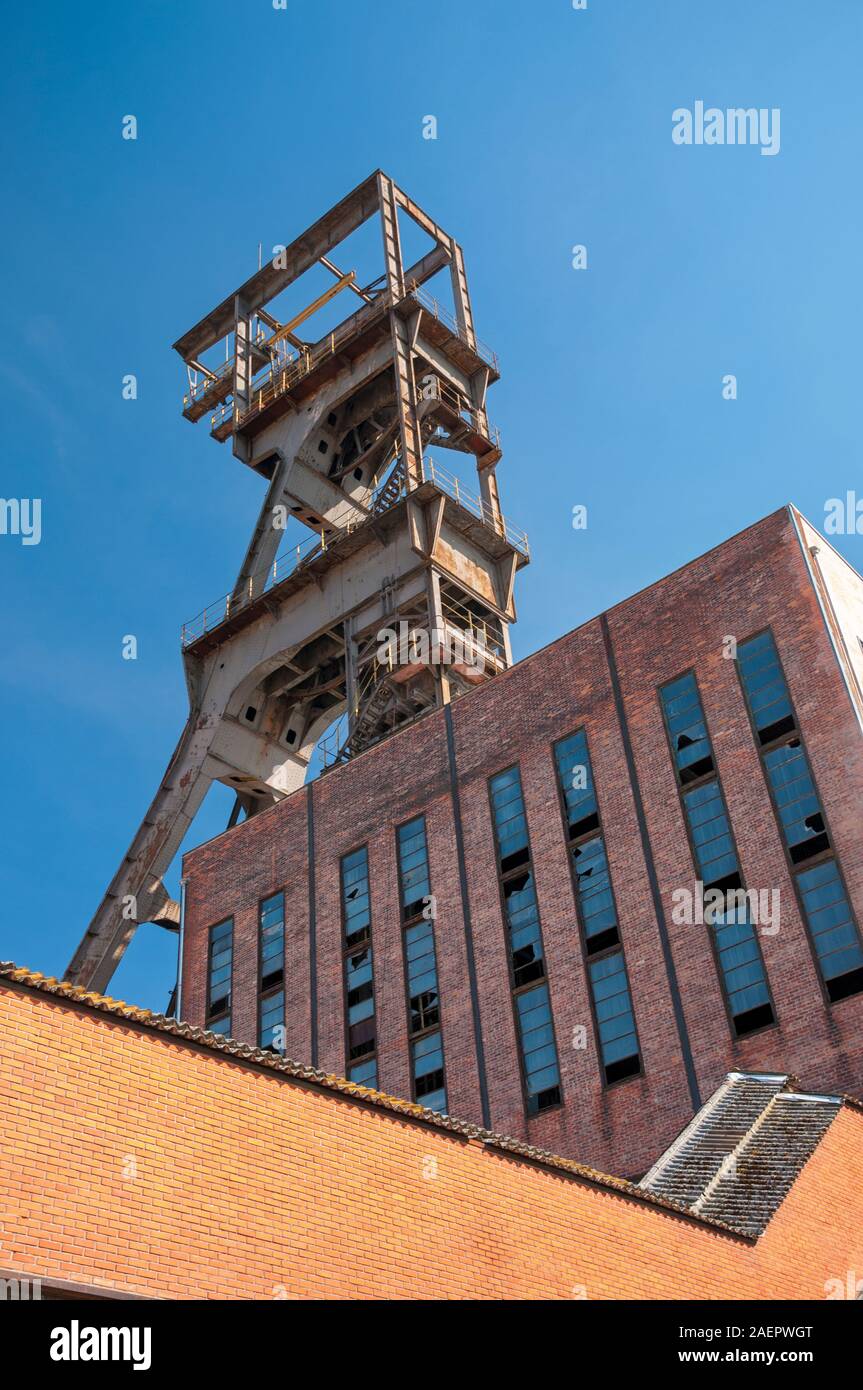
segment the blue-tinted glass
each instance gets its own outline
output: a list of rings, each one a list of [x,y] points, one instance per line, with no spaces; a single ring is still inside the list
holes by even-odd
[[[440,1033],[435,1033],[419,1040],[412,1046],[414,1094],[417,1101],[429,1108],[437,1108],[432,1103],[443,1094],[443,1054]]]
[[[760,732],[782,720],[792,720],[792,715],[789,695],[772,634],[765,632],[738,647],[738,662],[743,683],[756,727]]]
[[[372,1016],[374,1009],[373,984],[373,966],[371,949],[366,949],[347,957],[345,966],[348,1012],[348,1018],[351,1025]]]
[[[433,920],[423,918],[404,929],[404,939],[409,1007],[409,1031],[416,1034],[439,1024],[438,987]],[[425,817],[418,817],[399,828],[397,837],[403,913],[410,920],[423,909],[423,900],[431,897],[425,824]],[[445,1097],[442,1087],[443,1068],[442,1046],[439,1033],[413,1044],[415,1096],[423,1104],[439,1110],[445,1107]],[[429,1043],[437,1049],[438,1062],[418,1070],[417,1059],[424,1057]]]
[[[598,1023],[603,1065],[607,1066],[622,1059],[639,1055],[639,1046],[622,951],[589,962],[589,971]]]
[[[405,949],[407,962],[408,990],[409,998],[426,991],[437,990],[437,979],[433,927],[430,921],[423,921],[405,930]]]
[[[694,675],[690,673],[663,687],[660,694],[677,767],[680,772],[712,755],[700,699]]]
[[[441,1087],[423,1095],[418,1101],[425,1108],[440,1114],[447,1115],[447,1098],[445,1088]]]
[[[785,744],[764,754],[764,762],[775,798],[783,834],[789,847],[795,846],[807,839],[823,833],[824,827],[820,806],[805,753],[797,739],[791,744]]]
[[[281,892],[263,901],[260,908],[259,926],[260,934],[260,974],[262,978],[284,968],[284,896]]]
[[[440,1032],[422,1038],[412,1045],[413,1082],[415,1100],[427,1108],[442,1112],[446,1111],[446,1095],[444,1086],[443,1053]]]
[[[568,825],[577,833],[580,824],[597,814],[597,806],[585,732],[581,731],[558,742],[554,751],[558,777],[566,808]]]
[[[516,997],[519,1028],[526,1087],[529,1097],[537,1097],[541,1093],[559,1085],[559,1073],[551,1023],[551,1012],[547,985],[543,984]]]
[[[402,890],[402,906],[404,910],[410,909],[415,912],[424,898],[430,896],[431,890],[430,886],[424,817],[419,817],[399,828],[397,838]]]
[[[835,861],[830,861],[799,873],[798,878],[805,913],[823,976],[827,980],[835,979],[851,970],[855,970],[863,966],[863,955],[849,905]]]
[[[353,1060],[374,1051],[376,1043],[373,955],[370,943],[371,923],[367,851],[365,847],[343,857],[341,863],[342,900],[346,944],[350,948],[344,959],[348,1035],[346,1042],[350,1077],[375,1086],[377,1080],[366,1080],[376,1069],[375,1058],[352,1065]]]
[[[542,976],[544,972],[542,941],[532,871],[526,870],[504,882],[504,901],[509,932],[514,978],[516,988]]]
[[[377,1063],[375,1058],[368,1061],[357,1064],[349,1068],[348,1079],[355,1083],[373,1089],[377,1089]]]
[[[770,1001],[763,961],[750,918],[750,908],[740,896],[740,906],[729,906],[727,911],[716,913],[712,919],[718,960],[732,1017],[736,1018],[754,1008],[769,1005]]]
[[[737,871],[738,865],[731,837],[729,824],[722,794],[718,781],[714,781],[685,792],[683,799],[692,837],[699,876],[705,885],[714,883]]]
[[[599,1028],[603,1065],[639,1054],[639,1048],[628,993],[622,952],[619,947],[618,924],[604,838],[598,830],[598,812],[586,734],[581,731],[556,744],[555,752],[559,781],[566,804],[569,833],[576,842],[571,849],[576,895],[587,951],[596,951],[596,957],[589,964],[589,981]],[[618,949],[613,956],[601,955],[615,945]],[[619,989],[618,968],[622,971],[623,991]],[[572,780],[585,785],[581,790],[572,788]],[[580,838],[592,829],[598,831],[589,838]]]
[[[209,937],[210,945],[210,956],[208,972],[208,1015],[226,1011],[230,1006],[230,997],[233,942],[233,919],[228,919],[210,929]],[[208,1024],[211,1031],[228,1032],[231,1021],[222,1020],[218,1027]]]
[[[513,854],[527,847],[527,827],[522,794],[520,776],[516,767],[494,776],[490,781],[493,816],[500,860],[504,860]]]
[[[275,1031],[284,1027],[285,1016],[283,991],[277,991],[271,995],[267,995],[261,1000],[259,1046],[266,1048],[271,1047],[280,1048],[280,1040]]]
[[[342,863],[342,889],[346,939],[350,943],[361,939],[368,934],[370,927],[370,911],[367,850],[363,848],[343,858]]]
[[[586,939],[616,927],[617,922],[604,843],[602,836],[598,836],[593,839],[582,843],[572,850],[576,879],[576,887]]]

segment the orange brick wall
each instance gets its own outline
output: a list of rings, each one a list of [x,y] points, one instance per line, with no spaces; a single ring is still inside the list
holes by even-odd
[[[863,1190],[859,1182],[863,1115],[843,1109],[764,1236],[755,1245],[617,1192],[510,1157],[454,1134],[3,980],[0,984],[0,1265],[29,1274],[177,1298],[349,1297],[354,1298],[824,1298],[824,1281],[863,1269]]]

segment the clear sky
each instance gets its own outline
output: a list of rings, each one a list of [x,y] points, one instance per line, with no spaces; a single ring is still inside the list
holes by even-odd
[[[257,268],[258,246],[286,242],[379,165],[463,242],[479,334],[500,353],[503,377],[489,398],[506,450],[498,474],[505,513],[530,534],[534,562],[521,576],[515,654],[522,657],[790,500],[821,526],[827,499],[863,487],[859,458],[862,3],[858,0],[590,0],[583,11],[567,0],[291,0],[282,12],[268,0],[136,0],[80,6],[46,0],[6,10],[2,57],[2,264],[5,329],[0,349],[3,414],[2,496],[42,499],[41,543],[0,534],[2,765],[0,861],[0,957],[60,975],[153,795],[186,716],[186,697],[178,644],[180,623],[231,587],[262,499],[262,483],[179,412],[185,371],[169,344]],[[780,109],[781,147],[772,158],[749,146],[674,144],[671,113],[694,105]],[[113,994],[161,1010],[173,985],[177,939],[144,925],[110,987]],[[195,844],[224,828],[232,797],[216,787],[192,832]],[[863,535],[831,538],[858,569],[863,568]],[[138,376],[138,400],[121,399],[124,374]],[[138,637],[138,660],[122,660],[124,635]],[[138,117],[138,140],[120,138],[126,114]],[[588,506],[587,530],[572,529],[573,506]],[[587,269],[572,269],[573,245],[587,246]],[[723,399],[723,377],[737,376],[737,400]],[[426,115],[437,117],[437,140],[422,138]]]

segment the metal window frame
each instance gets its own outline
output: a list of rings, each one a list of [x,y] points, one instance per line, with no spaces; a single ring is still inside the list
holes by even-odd
[[[269,1044],[264,1044],[261,1040],[261,1013],[263,1001],[280,990],[285,994],[283,1013],[283,1026],[286,1026],[287,1014],[286,983],[287,928],[286,905],[286,886],[281,886],[259,897],[257,903],[257,945],[256,960],[257,978],[256,989],[257,999],[256,1022],[256,1045],[264,1049],[278,1051]],[[282,981],[281,986],[272,986],[266,991],[262,991],[262,929],[261,920],[263,903],[277,895],[281,893],[283,914]]]
[[[398,902],[403,968],[403,991],[405,1003],[411,1086],[411,1097],[418,1105],[423,1102],[416,1098],[416,1079],[414,1074],[413,1043],[439,1033],[441,1041],[442,1062],[444,1075],[443,1089],[449,1102],[445,1039],[441,998],[437,942],[435,919],[424,919],[422,912],[406,917],[404,910],[404,889],[399,840],[399,831],[416,820],[422,820],[427,863],[429,887],[432,897],[431,872],[426,811],[409,816],[393,826],[398,889]],[[436,975],[438,986],[438,1023],[414,1033],[411,1029],[411,1014],[406,935],[407,929],[424,920],[431,920]]]
[[[644,1057],[638,1020],[635,1007],[635,997],[631,986],[616,894],[613,882],[597,785],[594,778],[591,751],[586,725],[582,724],[550,742],[549,747],[555,787],[561,816],[579,944],[588,999],[594,1031],[596,1059],[602,1090],[612,1090],[645,1076]],[[638,1046],[639,1069],[626,1076],[609,1082],[606,1076],[606,1068],[602,1056],[602,1043],[589,963],[610,956],[617,952],[621,953]],[[616,919],[618,939],[615,944],[595,953],[588,953],[586,931],[580,903],[577,879],[572,850],[598,836],[601,838],[608,868],[608,880]],[[581,734],[584,738],[596,805],[597,827],[574,838],[569,837],[569,819],[555,751],[558,745]]]
[[[343,1055],[345,1060],[345,1076],[349,1081],[351,1068],[374,1058],[376,1071],[376,1084],[374,1089],[381,1090],[378,1045],[378,1007],[373,936],[373,922],[369,841],[365,841],[342,853],[339,859],[339,886],[341,941],[340,949],[344,1039]],[[346,967],[348,958],[358,953],[358,947],[348,948],[346,944],[346,919],[344,893],[344,860],[364,849],[366,857],[369,909],[369,932],[366,945],[372,952],[372,996],[375,1025],[375,1045],[373,1049],[352,1061],[349,1056],[349,1012]]]
[[[209,1028],[210,1022],[217,1022],[227,1016],[233,1020],[235,957],[234,945],[235,927],[235,915],[232,913],[208,927],[207,981],[205,1023],[205,1027]],[[212,964],[213,931],[226,922],[231,922],[231,958],[230,987],[228,997],[228,1007],[219,1014],[211,1014]]]
[[[527,1122],[561,1109],[565,1105],[563,1082],[560,1066],[560,1053],[551,992],[538,898],[530,832],[520,765],[517,761],[503,765],[486,778],[486,790],[494,849],[501,921],[510,987],[510,998],[519,1064],[519,1074],[525,1118]],[[501,869],[500,845],[497,834],[492,787],[494,779],[511,770],[517,771],[524,813],[527,853],[526,866],[533,877],[538,927],[542,949],[543,977],[521,986],[516,986],[512,955],[511,934],[503,884],[525,869],[525,864],[518,865],[504,874]],[[555,1050],[560,1098],[556,1103],[535,1111],[530,1110],[524,1054],[516,997],[525,994],[544,981],[548,989],[549,1011]]]
[[[685,803],[685,794],[716,782],[727,824],[742,889],[747,891],[737,840],[719,768],[713,739],[696,670],[692,665],[656,686],[656,694],[667,744],[689,851],[695,873],[700,874],[697,851]],[[670,728],[662,696],[662,689],[691,674],[695,687],[714,770],[692,780],[683,787]],[[766,962],[757,931],[752,930],[761,963],[768,999],[773,1017],[771,1022],[740,1035],[736,1030],[714,930],[711,924],[705,923],[725,1013],[733,1043],[743,1043],[750,1038],[779,1027],[779,1019]]]
[[[806,939],[812,958],[818,983],[825,1006],[831,1009],[851,998],[861,998],[863,990],[834,1001],[830,998],[806,912],[797,874],[803,869],[833,860],[848,903],[852,922],[861,950],[863,950],[863,939],[828,817],[824,801],[810,760],[807,743],[798,717],[796,705],[772,625],[766,625],[736,642],[734,663],[753,740],[775,820],[787,871],[790,877]],[[799,739],[817,796],[830,848],[798,865],[793,864],[782,826],[779,811],[764,759],[764,753],[772,750],[795,736]],[[780,672],[783,678],[794,723],[793,731],[765,745],[761,745],[748,694],[737,654],[740,648],[765,633],[769,634],[773,644]]]

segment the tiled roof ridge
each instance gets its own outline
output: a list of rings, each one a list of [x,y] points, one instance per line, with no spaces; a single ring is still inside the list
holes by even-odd
[[[795,1074],[780,1072],[746,1072],[730,1071],[702,1108],[641,1181],[645,1189],[683,1203],[699,1218],[721,1219],[742,1233],[757,1239],[762,1234],[826,1134],[844,1104],[849,1103],[859,1110],[861,1103],[840,1096],[806,1091]]]
[[[39,993],[50,995],[200,1046],[212,1052],[259,1065],[267,1069],[426,1124],[521,1159],[578,1178],[598,1186],[740,1238],[740,1230],[719,1219],[694,1214],[685,1204],[645,1189],[636,1184],[508,1136],[424,1108],[418,1104],[352,1083],[347,1079],[286,1058],[269,1050],[264,1050],[98,993],[0,960],[0,977]]]
[[[678,1157],[692,1136],[707,1116],[717,1108],[729,1090],[733,1082],[733,1074],[728,1074],[703,1105],[692,1117],[683,1129],[640,1180],[640,1185],[650,1191],[651,1184],[661,1177]]]
[[[692,1205],[692,1210],[700,1213],[720,1186],[730,1175],[733,1179],[736,1173],[737,1160],[754,1140],[759,1130],[763,1127],[784,1090],[780,1090],[773,1095],[749,1129],[743,1134],[738,1142],[721,1162],[716,1172],[707,1184],[704,1190]]]
[[[660,1156],[639,1182],[647,1190],[654,1190],[653,1185],[668,1173],[697,1132],[704,1129],[711,1116],[728,1096],[735,1082],[781,1082],[780,1086],[768,1102],[767,1109],[777,1097],[828,1101],[832,1101],[863,1113],[863,1099],[840,1092],[823,1093],[809,1091],[795,1074],[782,1072],[744,1072],[735,1070],[729,1073],[668,1148]],[[730,1154],[723,1159],[717,1172],[708,1184],[709,1189],[714,1186],[721,1173],[730,1167]],[[739,1151],[753,1131],[752,1127],[741,1136],[732,1153]],[[762,1111],[755,1124],[759,1124],[766,1111]],[[706,1189],[698,1201],[706,1200]]]
[[[842,1108],[843,1102],[839,1096],[810,1094],[784,1087],[774,1094],[741,1140],[722,1162],[719,1169],[692,1207],[701,1216],[711,1216],[726,1220],[741,1231],[754,1236],[762,1234],[814,1154]],[[804,1113],[793,1115],[794,1109]]]

